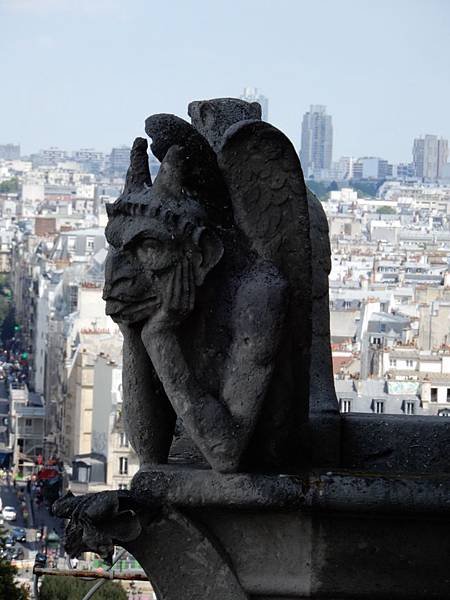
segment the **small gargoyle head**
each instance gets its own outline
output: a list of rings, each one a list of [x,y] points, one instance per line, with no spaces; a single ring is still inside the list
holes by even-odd
[[[78,557],[81,553],[89,551],[97,553],[106,562],[111,564],[114,551],[114,545],[128,542],[137,538],[141,532],[141,526],[138,515],[131,507],[131,501],[126,492],[114,491],[89,494],[82,496],[75,496],[70,492],[55,502],[52,508],[53,514],[61,518],[70,519],[65,532],[64,548],[70,557]]]

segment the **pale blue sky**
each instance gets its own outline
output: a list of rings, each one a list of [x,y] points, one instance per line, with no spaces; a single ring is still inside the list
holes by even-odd
[[[25,153],[53,145],[66,148],[93,147],[108,151],[112,145],[129,144],[136,135],[142,135],[144,119],[153,112],[173,112],[184,117],[189,100],[226,96],[238,96],[246,85],[258,87],[269,99],[269,121],[284,130],[298,148],[301,117],[311,104],[326,104],[333,119],[335,136],[334,159],[342,155],[378,155],[393,161],[410,160],[413,137],[427,132],[450,137],[450,0],[165,0],[0,0],[0,142],[20,142]]]

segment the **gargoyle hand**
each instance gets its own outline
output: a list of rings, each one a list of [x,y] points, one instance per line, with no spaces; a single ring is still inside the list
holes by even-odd
[[[195,283],[192,263],[186,255],[167,276],[167,278],[163,285],[164,289],[160,306],[153,316],[149,317],[145,323],[142,330],[142,338],[145,344],[146,339],[153,334],[175,329],[189,314],[194,309],[195,295]]]

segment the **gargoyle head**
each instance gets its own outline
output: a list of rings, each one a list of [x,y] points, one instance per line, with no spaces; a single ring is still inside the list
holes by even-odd
[[[168,293],[173,293],[173,287],[186,294],[186,284],[176,279],[185,278],[188,271],[195,287],[202,285],[207,274],[219,261],[223,252],[222,243],[209,223],[207,214],[198,199],[193,197],[184,186],[186,163],[186,150],[179,146],[173,146],[167,151],[154,185],[151,185],[147,159],[147,142],[139,137],[133,147],[130,167],[124,192],[114,204],[108,206],[109,221],[106,230],[109,248],[105,269],[105,284],[103,297],[106,301],[106,311],[116,322],[135,323],[151,317],[160,307]],[[181,264],[187,267],[179,268]]]
[[[191,102],[188,107],[188,113],[195,128],[203,137],[207,139],[212,148],[217,152],[220,148],[226,130],[233,124],[246,120],[261,120],[261,105],[257,102],[251,103],[233,98],[218,98],[215,99]]]

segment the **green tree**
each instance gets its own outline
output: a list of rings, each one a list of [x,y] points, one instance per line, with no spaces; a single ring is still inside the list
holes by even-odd
[[[46,576],[42,578],[42,583],[39,594],[39,600],[81,600],[88,591],[96,583],[91,581],[86,581],[70,576],[58,577],[60,576]],[[94,596],[95,600],[127,600],[127,595],[125,591],[118,583],[109,581],[100,587]]]
[[[328,187],[327,192],[336,191],[340,190],[339,189],[339,187],[336,181],[334,180],[333,180]]]
[[[24,586],[16,583],[15,578],[17,570],[10,562],[4,558],[0,558],[0,599],[11,600],[29,600],[29,596],[27,591]],[[5,530],[0,527],[0,545],[3,545],[5,534]]]
[[[329,186],[327,182],[312,180],[314,179],[310,179],[306,181],[307,187],[321,200],[327,200],[327,194]]]
[[[17,178],[16,177],[0,182],[0,193],[14,193],[18,192],[19,187],[19,183]]]
[[[357,191],[360,191],[362,195],[372,197],[376,197],[377,191],[385,181],[384,179],[372,180],[355,180],[353,179],[348,181],[348,187],[350,187]]]
[[[379,214],[396,214],[396,212],[395,208],[388,206],[383,205],[383,206],[378,207],[376,211],[378,215]]]
[[[14,318],[13,299],[12,291],[9,284],[8,276],[4,274],[0,274],[0,336],[4,342],[13,335],[11,327],[13,324],[12,322]]]
[[[7,312],[1,313],[0,324],[0,336],[4,343],[9,339],[10,339],[14,336],[15,314],[14,307],[11,302],[7,307]]]

